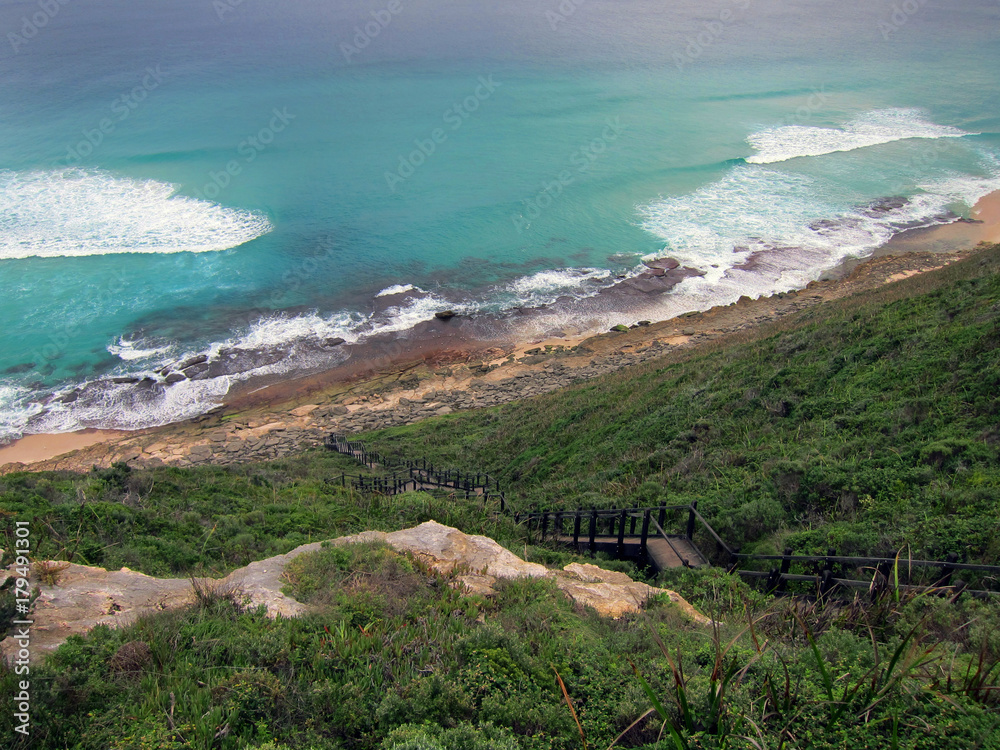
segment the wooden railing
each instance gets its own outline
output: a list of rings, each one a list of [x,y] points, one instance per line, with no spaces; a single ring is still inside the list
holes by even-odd
[[[370,468],[379,467],[393,473],[388,477],[367,477],[342,474],[339,480],[345,488],[349,482],[352,487],[361,491],[378,492],[382,494],[393,494],[430,488],[446,489],[463,493],[467,499],[478,495],[486,503],[496,500],[499,504],[501,512],[507,512],[507,503],[499,481],[485,473],[472,473],[451,469],[436,467],[425,459],[407,460],[384,455],[367,449],[361,441],[348,441],[343,435],[331,434],[325,441],[326,448],[351,457]]]
[[[1000,566],[962,563],[954,553],[943,561],[905,558],[841,556],[831,550],[827,555],[796,555],[788,548],[780,556],[744,553],[726,543],[699,511],[697,503],[686,505],[663,505],[645,508],[619,508],[534,511],[513,514],[516,523],[525,524],[529,532],[538,531],[542,537],[573,544],[578,550],[582,541],[592,553],[597,551],[598,539],[614,538],[613,549],[618,557],[647,557],[650,538],[664,539],[685,567],[693,563],[678,545],[678,540],[685,540],[699,557],[693,564],[713,564],[696,544],[696,531],[716,544],[716,563],[749,580],[763,581],[765,590],[778,594],[789,593],[789,584],[805,584],[820,597],[828,597],[840,589],[866,589],[876,594],[890,587],[899,590],[926,590],[930,587],[956,598],[963,593],[982,597],[1000,595]],[[363,491],[393,494],[432,487],[464,492],[466,498],[479,495],[486,502],[498,500],[501,514],[511,512],[499,481],[488,474],[437,468],[425,459],[409,461],[367,450],[361,441],[349,441],[342,435],[330,435],[324,444],[330,449],[350,456],[371,468],[377,466],[395,473],[387,478],[343,475],[333,481]],[[961,571],[984,574],[983,583],[993,582],[997,589],[973,588],[954,575]],[[664,531],[668,513],[686,514],[683,533],[672,536]],[[914,585],[912,571],[931,570],[930,579]],[[740,566],[779,563],[766,570],[746,569]],[[850,577],[860,571],[865,571],[865,578]],[[792,572],[793,565],[804,572]],[[629,551],[638,541],[638,550]]]
[[[585,539],[590,553],[596,553],[598,537],[615,538],[618,558],[626,556],[626,541],[639,540],[638,557],[646,557],[651,530],[654,538],[664,539],[678,559],[687,567],[692,564],[685,552],[678,549],[673,540],[663,528],[668,512],[686,511],[689,515],[683,536],[695,550],[699,558],[694,564],[705,564],[707,560],[694,545],[692,535],[696,505],[662,505],[647,508],[598,509],[594,508],[565,511],[536,511],[523,514],[515,513],[514,518],[516,523],[524,522],[529,530],[539,529],[542,541],[548,536],[565,541],[572,539],[572,544],[579,549],[581,538]],[[572,531],[568,531],[566,524],[572,521]],[[585,519],[587,523],[586,533],[582,530]]]

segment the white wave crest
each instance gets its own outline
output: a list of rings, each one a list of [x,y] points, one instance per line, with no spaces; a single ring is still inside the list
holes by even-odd
[[[141,396],[132,385],[103,383],[99,391],[88,392],[72,403],[52,403],[29,421],[33,433],[61,433],[96,427],[108,429],[134,430],[163,425],[195,417],[220,404],[231,385],[229,377],[194,381],[183,381]]]
[[[0,441],[17,438],[21,435],[30,418],[42,411],[42,405],[30,402],[31,392],[28,388],[16,385],[0,383]]]
[[[708,272],[702,281],[684,282],[689,285],[718,282],[730,269],[748,259],[756,251],[779,248],[798,249],[809,255],[816,274],[846,257],[865,257],[902,229],[946,222],[949,210],[970,208],[980,197],[1000,188],[1000,171],[987,176],[958,175],[921,184],[918,191],[907,200],[891,202],[873,209],[859,196],[839,191],[836,186],[811,177],[748,166],[735,168],[719,180],[692,193],[662,200],[641,209],[645,229],[665,242],[664,250],[647,257],[669,255]]]
[[[422,292],[422,290],[412,284],[396,284],[381,290],[376,296],[376,298],[380,297],[389,296],[405,293],[411,291],[415,291]]]
[[[405,304],[388,308],[377,316],[369,321],[366,333],[376,334],[403,331],[413,327],[419,323],[433,319],[437,312],[447,309],[460,313],[468,312],[475,308],[465,305],[453,304],[433,294],[422,298],[408,300]]]
[[[0,171],[0,260],[33,257],[83,256],[122,253],[163,253],[219,251],[238,246],[271,231],[273,225],[262,215],[177,195],[175,186],[150,180],[140,181],[102,173],[72,169],[63,171],[16,172]]]
[[[514,295],[518,304],[524,306],[533,306],[550,304],[562,296],[585,297],[595,293],[602,286],[598,283],[610,279],[611,273],[608,269],[590,268],[568,268],[542,271],[517,279],[506,286],[504,290]]]
[[[139,341],[129,340],[123,336],[118,338],[115,342],[107,347],[107,351],[114,356],[124,361],[130,362],[148,360],[161,355],[171,352],[174,347],[169,345],[147,348],[142,348]]]
[[[938,125],[923,119],[923,113],[916,109],[886,109],[866,113],[845,124],[842,128],[828,128],[793,125],[769,128],[750,135],[746,140],[757,152],[745,159],[751,164],[770,164],[796,158],[850,151],[912,138],[934,139],[963,137],[971,134],[954,127]]]

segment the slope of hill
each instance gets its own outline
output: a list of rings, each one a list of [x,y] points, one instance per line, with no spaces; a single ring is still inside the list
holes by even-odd
[[[512,494],[527,504],[545,508],[699,502],[702,511],[731,543],[775,551],[788,544],[798,551],[893,554],[905,545],[930,557],[957,552],[979,561],[996,562],[1000,556],[1000,541],[995,533],[1000,514],[1000,250],[994,245],[959,263],[865,294],[822,306],[746,334],[547,395],[492,410],[469,412],[376,433],[369,440],[380,452],[425,456],[441,464],[480,468],[507,479]]]

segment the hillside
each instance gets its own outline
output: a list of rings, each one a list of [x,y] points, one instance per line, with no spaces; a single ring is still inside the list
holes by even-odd
[[[650,582],[677,591],[717,624],[710,628],[683,617],[667,599],[654,599],[644,613],[613,620],[569,599],[547,578],[500,581],[489,595],[463,592],[415,557],[366,543],[303,553],[286,572],[284,593],[305,605],[302,617],[272,619],[235,588],[198,583],[194,604],[74,637],[31,674],[32,738],[15,737],[13,714],[0,711],[0,732],[12,748],[95,750],[571,750],[594,747],[672,748],[1000,749],[998,603],[901,590],[830,603],[766,596],[718,569],[666,571]],[[950,266],[857,296],[812,307],[763,326],[517,403],[442,416],[361,436],[380,451],[498,475],[516,508],[695,502],[724,536],[745,549],[894,554],[905,547],[933,557],[956,551],[972,562],[998,561],[1000,459],[1000,248],[993,246]],[[587,560],[555,547],[533,545],[524,528],[475,499],[417,492],[388,496],[357,492],[335,480],[343,472],[370,473],[344,456],[314,449],[280,460],[221,466],[134,468],[121,464],[88,472],[22,472],[0,476],[0,518],[11,550],[14,519],[31,523],[33,557],[163,576],[220,578],[234,569],[315,542],[368,530],[396,531],[431,520],[492,538],[525,560],[555,569]],[[0,695],[16,695],[18,675],[0,666]],[[10,585],[0,592],[0,618],[6,626],[14,616]],[[59,566],[34,568],[58,592]],[[626,563],[604,560],[604,568],[643,575]]]
[[[491,410],[467,412],[372,434],[368,441],[382,453],[425,457],[438,464],[471,468],[500,476],[524,508],[637,506],[694,502],[731,544],[759,551],[777,551],[787,545],[799,552],[893,554],[904,546],[933,558],[955,552],[985,563],[1000,559],[1000,543],[995,533],[1000,517],[1000,252],[996,245],[951,266],[799,314],[784,321],[554,393]]]

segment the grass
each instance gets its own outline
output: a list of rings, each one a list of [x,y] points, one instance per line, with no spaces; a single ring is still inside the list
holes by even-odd
[[[732,546],[772,554],[788,546],[802,554],[876,554],[891,557],[907,545],[914,556],[942,559],[951,551],[987,564],[999,562],[1000,426],[1000,248],[993,246],[964,261],[859,297],[825,305],[755,332],[736,335],[694,352],[681,353],[554,393],[497,408],[467,412],[368,435],[371,447],[384,453],[427,458],[437,464],[461,466],[499,476],[523,508],[629,507],[697,501],[703,514]]]
[[[205,590],[190,609],[153,615],[118,630],[98,626],[86,638],[74,637],[32,675],[33,747],[108,750],[175,748],[351,750],[575,750],[582,747],[705,748],[995,748],[997,650],[995,638],[968,649],[960,638],[940,637],[929,621],[943,615],[921,598],[891,604],[891,615],[876,623],[872,611],[860,616],[844,605],[806,605],[770,599],[717,570],[677,572],[695,603],[720,621],[715,630],[689,624],[667,601],[654,601],[644,615],[613,622],[570,602],[549,580],[530,579],[500,582],[495,598],[463,596],[416,561],[377,543],[323,548],[294,561],[287,590],[309,604],[310,612],[299,619],[269,619],[262,609],[246,609],[238,590]],[[996,622],[998,608],[971,600],[946,610],[952,626],[969,621]],[[0,692],[13,690],[15,674],[0,669]],[[0,732],[12,738],[9,715],[0,715]]]
[[[569,601],[549,580],[500,581],[494,598],[463,596],[415,560],[378,545],[357,545],[300,556],[289,569],[287,590],[310,607],[305,617],[273,620],[245,604],[239,590],[201,586],[195,605],[71,639],[44,665],[32,668],[33,748],[88,750],[218,749],[279,750],[567,750],[585,747],[878,749],[999,748],[1000,604],[891,589],[852,602],[770,598],[717,569],[664,571],[657,582],[678,591],[718,623],[714,629],[691,625],[667,601],[655,601],[644,615],[611,622]],[[929,558],[957,551],[971,562],[997,562],[1000,484],[1000,252],[995,247],[944,269],[713,344],[517,404],[444,417],[367,436],[377,450],[500,475],[521,509],[697,502],[729,542],[746,550],[896,554],[901,548]],[[31,521],[33,562],[54,559],[175,576],[217,574],[305,543],[369,529],[396,530],[430,519],[491,537],[533,561],[560,566],[576,558],[563,550],[529,546],[524,531],[475,500],[418,493],[389,497],[355,493],[328,480],[359,467],[341,456],[315,450],[290,459],[233,467],[13,474],[0,478],[0,520],[9,550],[14,519]],[[0,712],[0,733],[20,749],[9,712]],[[0,667],[0,695],[13,695],[17,674]],[[0,596],[0,616],[10,617],[8,597]],[[60,563],[42,572],[57,581]]]

